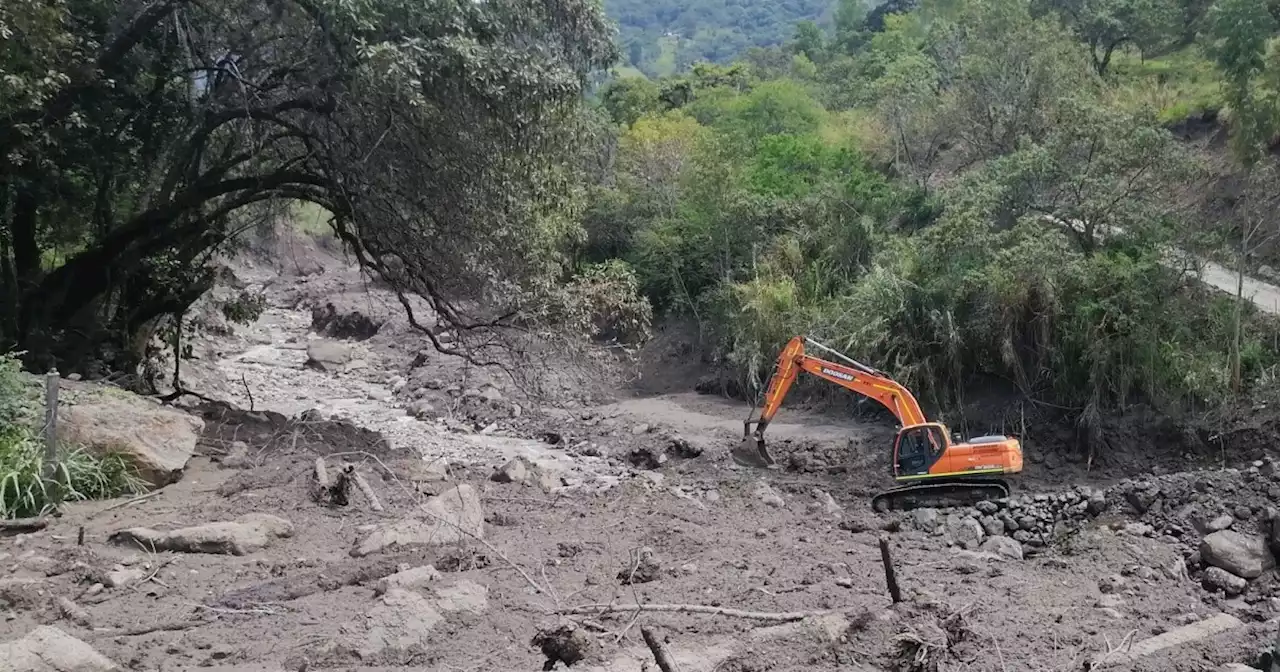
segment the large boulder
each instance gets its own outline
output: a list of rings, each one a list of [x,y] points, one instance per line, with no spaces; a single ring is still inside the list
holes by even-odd
[[[484,538],[484,516],[479,496],[471,485],[462,484],[426,501],[421,508],[421,512],[410,518],[378,526],[351,551],[351,556],[362,557],[388,548],[429,545],[440,546],[454,544],[474,538]]]
[[[368,629],[367,636],[359,651],[364,658],[386,653],[406,653],[430,650],[433,644],[431,636],[433,630],[455,612],[482,616],[488,609],[487,588],[472,581],[460,580],[450,586],[440,586],[432,581],[426,595],[416,590],[397,586],[387,588],[365,618]]]
[[[95,650],[88,644],[67,634],[53,626],[40,626],[21,639],[0,644],[0,672],[116,672],[123,669]]]
[[[378,602],[365,616],[365,623],[368,628],[366,640],[359,650],[361,656],[365,658],[386,652],[419,652],[429,650],[431,643],[430,633],[444,618],[432,601],[415,592],[399,588],[391,588],[381,596]]]
[[[1275,560],[1270,551],[1265,539],[1230,530],[1221,530],[1208,535],[1202,539],[1200,546],[1201,558],[1206,564],[1220,568],[1245,579],[1255,579],[1275,566]]]
[[[156,486],[167,485],[180,479],[187,463],[194,453],[197,442],[204,428],[204,421],[186,413],[162,406],[150,400],[121,393],[120,397],[104,395],[91,401],[83,401],[59,410],[58,433],[62,441],[83,445],[94,454],[101,455],[112,453],[120,455],[138,470],[139,476]]]
[[[249,513],[234,521],[221,521],[167,531],[161,531],[143,527],[129,528],[115,532],[108,539],[114,543],[157,551],[167,551],[214,554],[246,555],[266,548],[277,538],[288,538],[295,532],[292,523],[275,515],[260,513]]]
[[[343,370],[352,360],[352,351],[349,345],[342,343],[320,340],[313,340],[308,343],[307,352],[308,358],[304,366],[320,371],[332,373]]]

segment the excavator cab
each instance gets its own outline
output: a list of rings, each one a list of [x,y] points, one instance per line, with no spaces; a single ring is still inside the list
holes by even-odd
[[[932,423],[902,428],[898,434],[895,443],[893,459],[893,475],[896,479],[927,476],[930,470],[945,453],[949,444],[944,427],[938,424]]]

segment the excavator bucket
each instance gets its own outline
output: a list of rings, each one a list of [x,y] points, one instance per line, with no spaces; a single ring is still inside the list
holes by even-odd
[[[767,451],[763,438],[748,436],[731,452],[732,459],[740,465],[757,468],[767,468],[776,464]]]

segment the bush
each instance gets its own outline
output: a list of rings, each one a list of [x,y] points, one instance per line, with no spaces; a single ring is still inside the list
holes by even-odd
[[[33,422],[33,405],[27,397],[16,355],[0,355],[0,518],[17,518],[41,515],[47,512],[56,500],[71,501],[101,499],[145,491],[146,485],[127,462],[118,455],[95,456],[78,447],[62,446],[56,471],[52,479],[45,476],[44,443]]]
[[[629,345],[641,343],[649,337],[653,314],[649,301],[639,293],[639,284],[634,272],[625,261],[611,260],[603,263],[587,265],[563,286],[544,288],[544,295],[539,299],[544,311],[543,320],[548,323],[557,324],[573,333],[588,334],[597,341]]]

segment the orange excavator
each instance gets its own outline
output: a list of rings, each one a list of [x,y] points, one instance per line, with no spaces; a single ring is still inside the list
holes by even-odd
[[[952,443],[950,432],[944,424],[927,421],[917,401],[910,391],[884,373],[865,365],[805,336],[795,336],[784,348],[768,385],[763,408],[757,418],[744,421],[744,441],[732,454],[734,461],[745,466],[767,468],[775,463],[765,447],[764,433],[800,372],[804,371],[879,402],[894,414],[902,425],[894,442],[891,463],[892,476],[900,485],[873,496],[872,506],[875,511],[902,510],[925,506],[942,507],[971,505],[984,500],[1003,498],[1009,496],[1009,485],[999,477],[1023,471],[1023,457],[1019,440],[1003,436],[984,436],[960,443]],[[842,361],[838,363],[806,354],[806,345],[821,350]]]

